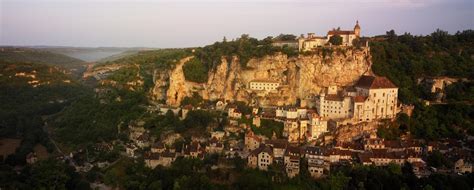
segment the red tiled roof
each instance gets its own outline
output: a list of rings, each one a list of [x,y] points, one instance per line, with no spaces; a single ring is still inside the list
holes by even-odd
[[[334,30],[330,30],[332,31],[328,31],[328,35],[348,35],[355,34],[355,32],[353,31],[348,31]]]
[[[343,97],[342,97],[338,95],[332,94],[328,94],[330,95],[326,95],[325,100],[332,101],[343,101]]]
[[[365,101],[367,98],[367,96],[355,96],[354,99],[355,102],[365,102]]]
[[[364,76],[366,75],[362,76],[356,84],[355,86],[366,88],[375,89],[398,88],[390,81],[390,80],[385,77],[371,76]]]

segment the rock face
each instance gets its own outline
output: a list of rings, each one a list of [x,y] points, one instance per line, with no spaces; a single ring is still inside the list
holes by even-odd
[[[182,66],[193,57],[188,57],[181,60],[172,71],[166,72],[156,71],[154,79],[155,85],[151,93],[155,99],[165,99],[167,104],[173,106],[178,106],[184,97],[197,93],[205,99],[210,100],[241,101],[258,104],[263,106],[280,105],[287,105],[296,103],[297,99],[305,98],[319,93],[322,88],[332,85],[344,86],[353,85],[363,74],[371,74],[371,58],[368,48],[360,50],[349,48],[334,49],[329,55],[322,51],[309,55],[300,55],[297,57],[288,58],[285,54],[280,53],[273,55],[257,59],[252,59],[247,63],[247,67],[243,68],[239,63],[238,57],[234,57],[230,62],[223,58],[220,65],[213,70],[209,72],[207,83],[201,84],[185,81]],[[280,82],[280,89],[276,92],[254,92],[247,88],[251,80],[270,80]],[[165,88],[169,84],[168,90]]]
[[[169,87],[166,93],[166,104],[174,106],[178,106],[183,99],[184,97],[192,95],[190,86],[186,82],[183,70],[183,65],[191,59],[192,59],[192,57],[188,57],[179,61],[179,62],[169,75]],[[158,81],[158,83],[162,83],[162,81]],[[157,84],[156,80],[154,84]]]

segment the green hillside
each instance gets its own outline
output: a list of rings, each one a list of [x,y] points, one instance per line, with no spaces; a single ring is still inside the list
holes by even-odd
[[[83,87],[70,76],[63,73],[63,70],[44,64],[16,62],[12,63],[0,61],[0,138],[8,138],[15,137],[23,139],[21,145],[14,155],[6,159],[14,162],[21,163],[25,161],[25,155],[31,152],[33,147],[38,143],[44,145],[52,152],[53,148],[42,128],[43,124],[42,116],[53,114],[59,112],[77,98],[90,91]]]
[[[37,49],[23,48],[16,48],[2,47],[0,50],[0,61],[14,63],[20,62],[27,63],[34,63],[45,64],[62,67],[68,69],[72,72],[76,74],[82,73],[85,69],[85,62],[79,59],[73,58],[65,55],[54,53],[47,51]]]
[[[399,98],[402,103],[415,105],[414,115],[410,118],[403,116],[399,118],[400,128],[388,128],[379,130],[379,135],[388,138],[396,138],[402,133],[409,132],[419,138],[430,139],[430,140],[449,137],[454,138],[460,138],[467,134],[474,135],[474,81],[474,30],[468,30],[451,35],[444,31],[438,30],[427,36],[414,36],[408,33],[397,35],[393,30],[382,36],[380,41],[372,41],[371,48],[374,74],[386,76],[399,87]],[[418,80],[422,78],[439,77],[443,76],[467,79],[448,86],[445,91],[447,102],[442,104],[427,106],[423,104],[421,100],[428,100],[433,96],[429,90],[424,88],[423,84],[418,84]]]
[[[375,74],[386,76],[397,85],[400,87],[400,98],[403,103],[412,103],[416,102],[418,98],[427,98],[422,89],[417,84],[417,80],[424,77],[432,77],[447,76],[457,78],[463,78],[474,79],[474,30],[468,30],[451,35],[444,31],[438,30],[427,36],[414,36],[408,33],[401,35],[396,35],[395,31],[390,31],[384,36],[385,40],[381,41],[375,41],[370,44],[373,64],[372,68]]]
[[[36,49],[22,48],[0,48],[0,60],[11,62],[31,62],[64,66],[80,64],[84,64],[84,61],[79,59],[74,58],[64,55]]]

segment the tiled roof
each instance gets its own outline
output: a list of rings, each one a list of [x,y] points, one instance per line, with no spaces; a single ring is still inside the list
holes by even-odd
[[[306,146],[305,152],[306,154],[313,155],[321,155],[323,154],[323,150],[321,148],[312,146],[308,146],[307,148]]]
[[[285,155],[299,155],[297,156],[301,155],[301,149],[298,147],[289,146],[286,150]]]
[[[355,102],[365,102],[365,101],[367,98],[367,96],[355,96],[354,99]]]
[[[362,76],[356,84],[355,86],[364,88],[377,89],[393,88],[397,88],[390,80],[385,77],[365,76],[366,75]]]
[[[330,30],[332,31],[328,31],[328,35],[348,35],[355,34],[355,32],[353,31],[348,31],[334,30]]]
[[[157,142],[153,144],[152,148],[161,148],[159,149],[164,148],[165,148],[164,144],[160,142]]]
[[[250,152],[250,155],[252,155],[256,156],[262,152],[265,152],[273,156],[273,151],[271,147],[264,145],[259,146],[257,149],[256,149]]]
[[[272,140],[269,140],[265,143],[270,145],[274,148],[282,149],[286,149],[288,145],[288,141],[285,139],[276,139]]]
[[[343,101],[343,97],[342,97],[338,95],[332,94],[327,95],[325,96],[325,100],[332,101]]]

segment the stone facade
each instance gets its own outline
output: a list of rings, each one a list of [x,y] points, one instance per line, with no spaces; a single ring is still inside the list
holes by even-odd
[[[399,111],[398,106],[398,88],[390,81],[386,77],[370,76],[362,76],[353,88],[347,88],[339,92],[336,87],[330,87],[324,92],[315,98],[315,104],[319,114],[323,117],[329,119],[351,119],[354,123],[366,121],[370,121],[380,119],[393,119]]]
[[[335,29],[328,31],[327,35],[322,37],[317,36],[313,33],[308,33],[307,37],[301,36],[298,40],[298,47],[299,51],[309,51],[315,48],[320,47],[326,46],[328,44],[331,37],[337,35],[341,37],[342,39],[342,44],[340,45],[347,46],[351,46],[353,45],[353,41],[360,38],[360,31],[361,29],[357,20],[354,30],[343,31],[338,29]]]
[[[249,83],[249,88],[252,90],[257,90],[272,91],[277,90],[280,84],[278,82],[267,80],[254,80]]]

